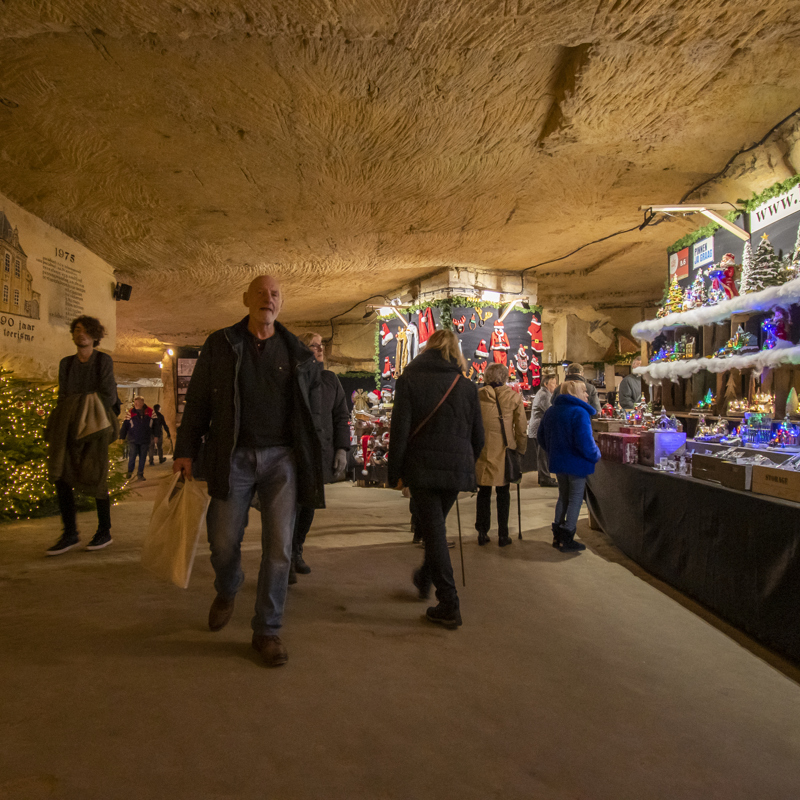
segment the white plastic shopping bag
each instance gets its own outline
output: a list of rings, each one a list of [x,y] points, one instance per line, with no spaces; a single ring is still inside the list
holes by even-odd
[[[194,480],[185,481],[179,473],[175,473],[171,478],[164,480],[159,488],[142,551],[142,564],[147,569],[182,588],[188,587],[199,538],[203,528],[210,499],[205,482]]]

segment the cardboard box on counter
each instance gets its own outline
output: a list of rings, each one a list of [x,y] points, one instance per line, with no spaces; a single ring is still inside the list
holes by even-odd
[[[649,466],[654,466],[660,463],[661,458],[680,454],[684,451],[687,437],[685,432],[653,430],[647,430],[640,435],[639,456],[639,463]]]
[[[796,502],[800,502],[800,473],[794,471],[762,466],[753,466],[752,475],[752,488],[753,492]]]
[[[611,418],[601,418],[599,419],[592,419],[591,422],[592,428],[595,433],[608,432],[619,432],[620,428],[625,425],[625,421]]]
[[[742,465],[709,456],[695,454],[692,458],[692,476],[698,478],[723,485],[729,488],[745,491],[750,490],[753,476],[753,464]]]
[[[639,457],[639,435],[620,433],[601,433],[599,436],[599,441],[598,445],[603,458],[609,461],[615,461],[621,463],[638,463]]]

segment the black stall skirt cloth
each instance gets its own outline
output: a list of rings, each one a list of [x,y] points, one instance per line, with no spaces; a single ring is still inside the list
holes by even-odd
[[[750,492],[740,492],[696,479],[673,476],[644,467],[601,461],[587,483],[587,504],[602,529],[626,555],[653,574],[708,607],[740,629],[796,662],[800,662],[800,504],[769,498]]]

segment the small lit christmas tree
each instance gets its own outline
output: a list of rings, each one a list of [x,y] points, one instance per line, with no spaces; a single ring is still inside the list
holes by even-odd
[[[673,277],[663,309],[663,315],[680,312],[683,308],[683,291],[680,286],[676,277]]]
[[[767,234],[764,234],[753,257],[748,283],[750,292],[759,291],[769,287],[781,285],[786,279],[786,274],[781,261],[777,256]]]
[[[789,262],[788,275],[788,279],[791,280],[800,277],[800,226],[798,226],[798,231],[795,243],[794,249],[788,258]]]
[[[31,386],[13,377],[13,373],[0,369],[0,520],[48,516],[58,512],[55,490],[48,480],[47,461],[47,446],[44,440],[44,433],[48,417],[56,405],[57,391],[55,387]],[[109,471],[109,488],[112,499],[117,499],[130,490],[124,489],[124,476],[116,470],[112,459]],[[94,500],[77,495],[76,504],[80,510],[94,508]]]
[[[787,398],[786,405],[786,414],[793,416],[797,416],[800,412],[800,400],[798,400],[798,394],[794,387],[792,387]]]
[[[737,371],[733,370],[729,373],[729,377],[726,385],[726,389],[724,397],[726,407],[738,400],[737,381],[734,376]]]
[[[750,240],[747,240],[744,246],[742,260],[742,268],[739,286],[740,293],[745,294],[755,290],[750,288],[753,259],[753,252]]]

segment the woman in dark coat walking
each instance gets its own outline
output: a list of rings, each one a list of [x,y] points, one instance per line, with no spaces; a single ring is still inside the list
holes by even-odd
[[[412,361],[397,380],[390,432],[389,481],[390,486],[408,485],[413,497],[417,519],[425,547],[425,558],[422,566],[414,572],[413,581],[422,599],[427,599],[431,584],[435,587],[438,606],[427,608],[426,619],[454,629],[463,623],[446,538],[446,519],[460,491],[474,491],[476,487],[475,463],[484,445],[484,433],[476,386],[462,376],[466,366],[455,333],[440,329],[429,338],[424,351]]]
[[[550,469],[556,474],[559,490],[553,526],[553,545],[563,552],[585,550],[585,545],[574,541],[578,517],[583,500],[587,476],[594,472],[595,465],[600,459],[600,452],[593,438],[590,419],[596,410],[587,402],[586,384],[578,381],[566,381],[561,384],[559,393],[543,417],[537,433],[538,443],[548,452]]]

